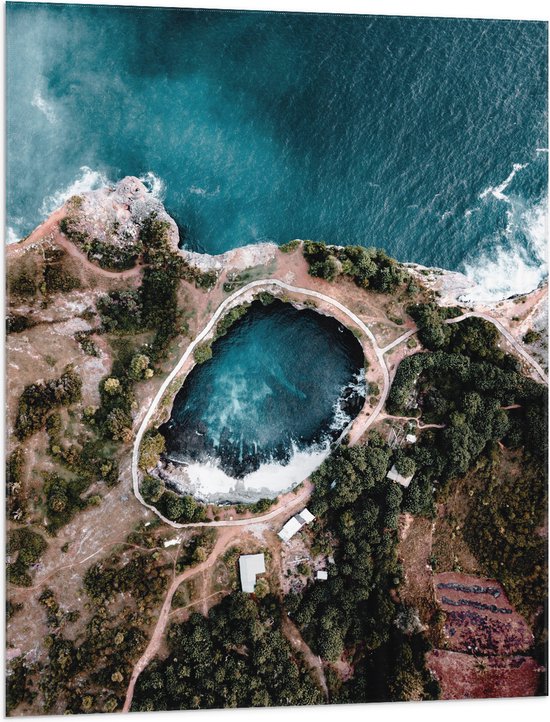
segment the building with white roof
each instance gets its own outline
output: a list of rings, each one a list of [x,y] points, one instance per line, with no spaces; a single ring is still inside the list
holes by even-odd
[[[299,514],[294,517],[303,524],[308,524],[312,522],[315,518],[315,517],[306,507]]]
[[[318,570],[316,573],[316,579],[319,580],[327,580],[328,578],[328,572],[325,570]]]
[[[239,566],[242,592],[253,593],[255,588],[256,580],[257,575],[265,572],[265,561],[263,552],[258,554],[244,555],[240,556],[239,561]]]
[[[411,433],[410,433],[406,435],[406,442],[412,444],[416,443],[417,439],[416,435]]]
[[[282,528],[278,535],[283,541],[288,542],[304,525],[312,522],[316,518],[306,507],[303,510],[288,520]]]
[[[407,477],[402,476],[397,470],[394,464],[387,474],[387,478],[397,483],[406,488],[409,486],[414,474]]]

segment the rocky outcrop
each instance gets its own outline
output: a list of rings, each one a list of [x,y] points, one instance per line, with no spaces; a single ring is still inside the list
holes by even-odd
[[[140,226],[151,213],[155,213],[158,219],[169,224],[169,241],[174,250],[178,249],[179,237],[177,225],[165,210],[161,201],[148,191],[146,187],[137,177],[128,176],[114,185],[87,192],[69,199],[66,204],[66,215],[70,222],[71,235],[96,241],[123,249],[133,247],[139,243]]]

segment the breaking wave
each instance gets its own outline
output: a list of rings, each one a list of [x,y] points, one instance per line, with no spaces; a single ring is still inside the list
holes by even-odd
[[[163,180],[152,171],[146,173],[138,178],[145,186],[150,194],[161,202],[164,202],[166,191],[166,186]]]
[[[20,235],[13,227],[9,226],[8,226],[6,230],[6,242],[7,244],[11,244],[19,241],[21,236]]]
[[[262,497],[274,498],[278,494],[288,491],[306,479],[329,455],[332,443],[344,432],[356,414],[352,415],[345,407],[350,398],[365,398],[367,392],[365,370],[361,369],[354,377],[351,382],[342,388],[340,396],[333,406],[334,416],[323,439],[304,448],[295,441],[291,441],[288,458],[284,460],[271,456],[261,462],[258,468],[240,477],[235,477],[223,470],[222,459],[218,458],[189,462],[175,456],[168,456],[169,460],[179,465],[183,463],[187,479],[185,483],[173,480],[171,482],[180,493],[189,494],[204,502],[221,501],[257,500]]]
[[[365,399],[367,391],[365,373],[365,369],[361,368],[350,383],[342,388],[340,396],[336,401],[333,407],[334,415],[329,427],[332,432],[343,432],[354,417],[349,412],[345,407],[348,399],[352,397]]]
[[[48,216],[55,210],[63,205],[70,197],[101,188],[110,185],[110,181],[104,173],[85,166],[80,167],[80,175],[67,186],[44,198],[40,211],[44,219]]]
[[[292,444],[292,450],[289,461],[284,464],[277,460],[268,460],[262,463],[259,468],[238,479],[231,476],[222,470],[214,460],[207,462],[196,462],[189,464],[186,468],[188,484],[179,486],[182,493],[190,493],[202,501],[210,501],[247,499],[254,500],[264,496],[273,498],[279,494],[289,490],[306,479],[326,459],[330,452],[330,442],[327,438],[325,442],[312,446],[305,450],[299,449],[296,444]]]
[[[498,185],[488,187],[479,195],[480,205],[465,212],[467,218],[471,217],[472,213],[486,210],[484,204],[494,202],[505,204],[506,223],[504,229],[496,232],[483,240],[474,254],[470,254],[463,263],[463,273],[476,287],[471,290],[463,300],[477,302],[493,302],[515,295],[528,293],[536,288],[547,277],[548,271],[547,242],[548,230],[547,196],[535,204],[528,204],[521,196],[506,192],[517,173],[530,164],[513,164],[513,169],[506,179]]]

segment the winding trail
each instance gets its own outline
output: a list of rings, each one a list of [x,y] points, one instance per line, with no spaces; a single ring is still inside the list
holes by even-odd
[[[132,702],[136,683],[139,676],[158,652],[170,614],[173,596],[181,584],[186,580],[205,571],[214,565],[221,553],[231,546],[238,534],[235,530],[225,529],[219,536],[208,558],[203,562],[187,569],[179,575],[175,576],[167,591],[153,634],[144,652],[135,665],[129,682],[122,712],[129,712]]]
[[[200,334],[190,343],[174,368],[162,384],[154,398],[138,429],[133,448],[131,468],[134,494],[143,505],[150,509],[166,523],[176,528],[209,525],[228,526],[265,521],[273,517],[273,512],[247,520],[231,520],[215,522],[202,522],[187,524],[180,524],[167,519],[152,505],[144,501],[139,489],[139,473],[138,469],[139,449],[143,436],[165,392],[191,355],[197,345],[206,339],[226,309],[237,299],[253,289],[267,290],[274,287],[323,301],[340,310],[366,335],[372,344],[383,374],[384,384],[380,398],[373,412],[362,424],[361,435],[374,421],[383,407],[390,387],[389,371],[384,361],[384,352],[388,349],[381,350],[372,332],[358,316],[340,302],[322,293],[308,289],[290,285],[277,279],[264,279],[251,282],[227,297],[219,306]],[[409,337],[412,332],[408,332],[390,345],[392,347]]]
[[[139,275],[143,267],[138,263],[132,268],[121,271],[112,271],[102,268],[88,259],[87,255],[80,250],[77,246],[64,235],[59,226],[60,221],[68,214],[65,204],[62,207],[55,211],[41,224],[35,228],[27,238],[11,245],[12,253],[16,253],[21,249],[25,249],[43,240],[46,235],[50,232],[52,242],[60,246],[82,266],[93,273],[110,279],[123,280]]]

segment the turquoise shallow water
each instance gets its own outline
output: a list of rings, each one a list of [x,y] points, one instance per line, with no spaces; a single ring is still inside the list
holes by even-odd
[[[362,407],[364,400],[363,354],[359,343],[350,331],[335,320],[309,310],[297,311],[291,305],[276,301],[265,307],[256,301],[246,315],[233,325],[227,334],[213,344],[213,359],[194,367],[176,397],[170,421],[161,428],[167,439],[167,451],[170,458],[192,462],[205,462],[217,458],[217,465],[233,478],[241,478],[271,459],[288,463],[293,447],[302,450],[318,446],[337,437],[346,424]]]
[[[67,195],[130,174],[145,177],[162,197],[190,247],[216,253],[257,240],[284,242],[295,237],[381,246],[399,259],[463,270],[497,296],[530,289],[545,275],[544,225],[547,149],[547,29],[544,23],[147,9],[8,3],[8,220],[13,238],[23,235]]]

